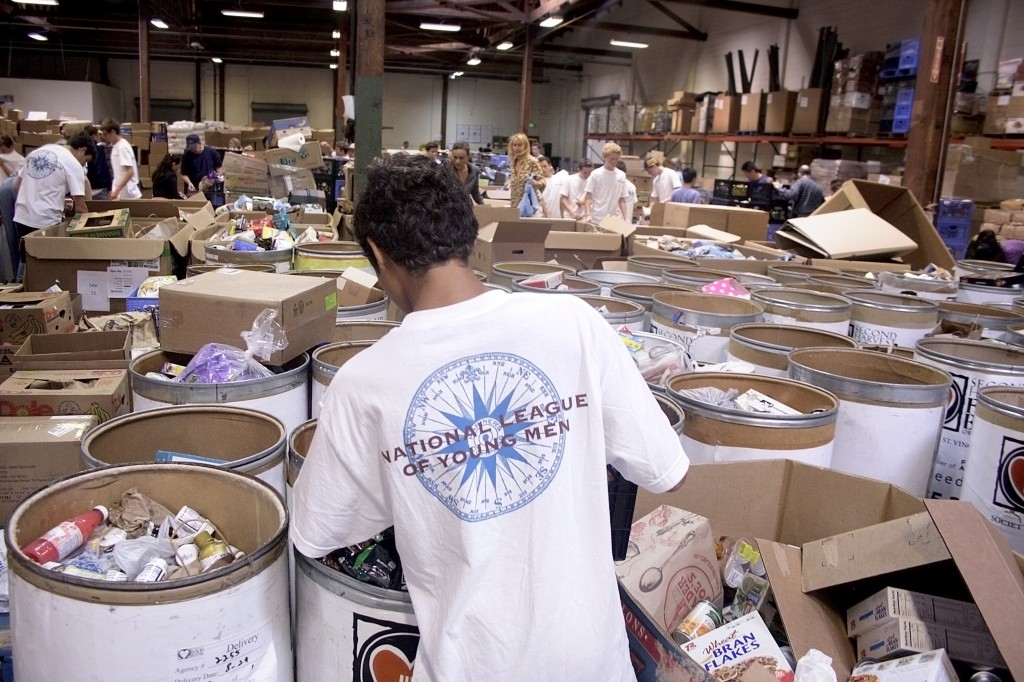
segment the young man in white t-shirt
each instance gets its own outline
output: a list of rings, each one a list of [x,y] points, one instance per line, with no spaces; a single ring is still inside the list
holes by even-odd
[[[140,199],[142,195],[139,183],[138,169],[134,152],[131,146],[120,134],[120,122],[107,120],[100,127],[104,141],[109,149],[108,153],[113,179],[112,185],[109,195],[110,200],[125,199]]]
[[[606,215],[617,214],[625,220],[627,213],[626,199],[627,195],[626,174],[616,167],[621,155],[621,147],[609,141],[602,149],[603,166],[593,171],[587,181],[583,198],[584,220],[593,223],[599,223]]]
[[[291,539],[299,552],[314,558],[365,540],[392,525],[420,635],[411,682],[498,680],[502,682],[634,682],[612,558],[606,465],[655,493],[680,486],[688,468],[687,456],[617,334],[597,312],[578,297],[486,290],[467,263],[478,231],[471,200],[452,169],[419,155],[398,155],[369,167],[353,228],[386,293],[406,314],[402,324],[344,364],[325,393],[315,435],[294,488]]]
[[[17,200],[15,206],[14,221],[19,237],[23,237],[35,230],[50,227],[61,223],[64,217],[65,197],[71,195],[76,213],[87,212],[86,200],[88,185],[85,175],[84,165],[95,157],[95,144],[87,135],[80,133],[72,137],[67,146],[55,144],[47,144],[30,153],[16,183]]]
[[[587,180],[595,166],[590,159],[584,158],[577,161],[577,172],[570,175],[566,183],[562,188],[560,200],[563,218],[582,219],[584,215],[582,204],[582,200]]]
[[[652,189],[650,195],[649,205],[653,207],[655,203],[666,203],[670,201],[672,193],[682,185],[679,176],[674,170],[665,169],[659,160],[652,158],[645,161],[645,168],[652,179]]]
[[[570,176],[564,169],[556,171],[547,156],[539,156],[538,161],[546,181],[544,189],[541,195],[541,203],[545,218],[563,218],[561,203],[563,189],[567,186]]]

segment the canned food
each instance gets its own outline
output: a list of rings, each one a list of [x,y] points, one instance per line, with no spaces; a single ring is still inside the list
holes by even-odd
[[[1001,678],[997,675],[988,671],[980,671],[973,674],[970,678],[969,682],[1001,682]]]
[[[672,633],[673,640],[680,645],[710,632],[723,624],[722,614],[712,602],[706,600],[702,600],[697,603],[680,624]]]

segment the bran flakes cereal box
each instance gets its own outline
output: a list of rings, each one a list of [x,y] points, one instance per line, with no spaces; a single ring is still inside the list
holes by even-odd
[[[682,645],[683,651],[721,682],[738,679],[748,667],[756,663],[765,667],[781,682],[793,682],[794,673],[758,612],[755,611]]]

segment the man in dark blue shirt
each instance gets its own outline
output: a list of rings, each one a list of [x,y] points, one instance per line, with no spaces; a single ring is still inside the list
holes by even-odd
[[[190,194],[196,192],[202,179],[217,171],[222,165],[220,154],[214,149],[205,145],[198,134],[189,134],[186,139],[186,150],[182,158],[181,171],[186,189]]]

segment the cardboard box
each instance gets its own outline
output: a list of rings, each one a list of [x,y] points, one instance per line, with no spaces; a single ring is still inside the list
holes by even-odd
[[[276,165],[310,169],[320,168],[323,164],[322,152],[318,142],[313,141],[303,144],[298,151],[287,148],[273,148],[259,154],[257,158],[262,158],[271,166]]]
[[[33,334],[63,334],[73,332],[76,326],[70,293],[66,292],[20,292],[0,294],[0,344],[22,344]]]
[[[669,202],[662,204],[657,204],[652,208],[651,226],[660,225],[675,227],[690,227],[696,225],[703,225],[739,236],[742,240],[760,240],[766,238],[768,223],[768,213],[760,210],[726,206],[687,204]]]
[[[957,682],[959,678],[949,659],[944,651],[938,650],[890,661],[879,663],[867,663],[858,669],[858,675],[853,679],[865,682]]]
[[[980,137],[970,137],[965,139],[963,144],[949,146],[942,189],[942,197],[971,199],[980,203],[997,203],[1009,197],[1024,196],[1024,175],[1022,169],[1024,155],[1016,151],[995,150],[991,148],[992,139]]]
[[[917,244],[917,248],[901,257],[907,264],[918,271],[933,263],[951,271],[955,264],[952,257],[928,216],[910,191],[902,187],[872,183],[862,180],[849,180],[811,215],[815,216],[866,207]],[[858,267],[864,264],[850,266]]]
[[[329,338],[335,325],[338,297],[336,284],[334,280],[229,269],[205,273],[160,288],[160,332],[161,348],[170,352],[194,354],[205,344],[215,342],[244,348],[241,332],[250,330],[256,317],[267,308],[277,311],[277,323],[281,325],[288,339],[287,347],[274,353],[264,362],[271,365],[282,365]]]
[[[851,637],[858,637],[888,625],[900,618],[905,618],[988,633],[980,610],[970,602],[947,599],[909,590],[888,587],[847,609],[847,634]]]
[[[813,135],[819,133],[819,118],[824,101],[824,90],[819,88],[801,89],[797,95],[795,108],[790,132],[794,134],[806,134]]]
[[[706,518],[668,505],[664,505],[635,520],[630,529],[629,542],[639,550],[636,555],[616,564],[616,574],[620,584],[635,602],[653,616],[658,627],[671,634],[699,600],[721,601],[722,589],[721,575],[715,549],[715,537]],[[659,581],[651,590],[652,576]]]
[[[34,231],[23,240],[23,251],[25,255],[25,284],[28,289],[44,290],[58,282],[63,289],[82,295],[85,310],[93,312],[124,312],[126,298],[149,276],[174,274],[176,262],[183,265],[188,252],[189,239],[195,229],[189,224],[179,222],[175,233],[168,239],[125,238],[85,239],[69,237],[64,225]],[[136,200],[138,206],[130,209],[133,222],[151,225],[169,218],[177,221],[178,209],[172,202]]]
[[[127,331],[102,331],[100,332],[80,332],[58,335],[33,335],[28,337],[13,357],[13,364],[18,371],[76,369],[128,369],[131,356],[131,341]]]
[[[479,205],[474,204],[473,211],[480,227],[492,223],[502,221],[515,221],[519,219],[518,209],[509,205],[501,206]]]
[[[641,489],[638,493],[634,518],[640,518],[665,503],[708,518],[713,534],[757,539],[783,624],[798,658],[813,647],[829,655],[840,680],[846,680],[855,662],[854,648],[846,634],[845,610],[856,598],[840,603],[802,590],[800,544],[922,512],[923,501],[890,484],[785,460],[764,460],[692,466],[679,491],[657,495]],[[667,634],[655,627],[649,615],[621,590],[631,653],[642,680],[684,680],[684,670],[673,676],[671,670],[681,668],[682,651]],[[889,551],[892,546],[880,546],[878,551]],[[1013,615],[1012,604],[1007,606],[1007,615]],[[990,559],[978,559],[984,567]],[[825,504],[831,513],[821,513]]]
[[[77,416],[59,415],[58,416],[8,417],[0,419],[0,518],[5,522],[11,511],[27,495],[56,480],[81,471],[86,468],[81,456],[81,440],[85,432],[98,423],[94,415]]]
[[[39,370],[17,371],[0,385],[0,416],[94,415],[102,423],[113,417],[131,412],[128,372],[122,369],[102,370],[78,370]]]
[[[489,274],[494,263],[498,262],[520,260],[541,261],[545,259],[545,242],[552,227],[551,221],[532,220],[528,221],[499,221],[480,227],[475,244],[474,251],[469,261],[469,266]]]
[[[20,345],[6,344],[0,345],[0,382],[12,375],[16,370],[13,359],[16,353],[20,349]]]
[[[875,256],[890,256],[907,254],[917,249],[917,244],[898,229],[866,208],[856,208],[845,211],[813,215],[803,218],[791,218],[775,235],[776,242],[806,256],[814,255],[826,258],[869,258]]]
[[[856,647],[858,659],[888,660],[943,648],[951,660],[960,661],[978,666],[1001,667],[1005,665],[990,634],[963,630],[905,617],[897,617],[857,638]]]
[[[764,132],[771,134],[783,134],[789,132],[793,125],[793,117],[797,109],[797,92],[787,92],[783,91],[769,92],[765,97],[765,123]]]
[[[766,93],[752,93],[740,95],[740,116],[738,124],[738,130],[744,132],[762,132],[764,129],[767,110],[766,107]]]
[[[551,224],[552,228],[545,240],[545,260],[555,260],[566,265],[583,269],[591,269],[599,259],[619,256],[624,253],[627,239],[635,229],[633,225],[616,216],[607,216],[597,225],[571,220],[541,220]]]
[[[126,238],[132,236],[132,225],[129,211],[125,209],[115,209],[110,211],[81,213],[74,216],[67,223],[67,236],[102,238]]]
[[[711,129],[710,133],[721,134],[736,132],[739,126],[740,114],[740,95],[733,96],[718,96],[714,97]]]

